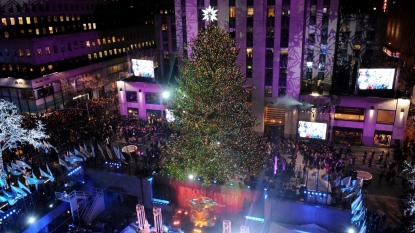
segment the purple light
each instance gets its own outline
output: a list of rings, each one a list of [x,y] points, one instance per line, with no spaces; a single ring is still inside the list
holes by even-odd
[[[274,174],[277,174],[277,172],[278,166],[277,168],[278,164],[278,158],[279,157],[275,156],[274,163]]]

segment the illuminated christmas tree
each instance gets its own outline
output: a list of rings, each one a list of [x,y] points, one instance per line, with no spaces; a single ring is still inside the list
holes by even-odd
[[[162,156],[163,172],[180,181],[186,180],[189,175],[203,179],[203,185],[208,185],[215,181],[241,180],[248,175],[254,175],[258,173],[265,158],[264,153],[261,149],[260,139],[254,129],[257,120],[252,114],[251,105],[247,102],[250,88],[245,87],[244,78],[236,61],[239,49],[235,48],[235,41],[229,37],[229,32],[210,24],[206,29],[199,31],[198,38],[193,39],[189,45],[192,52],[188,59],[185,58],[178,81],[178,85],[168,107],[174,116],[175,120],[167,125],[178,134],[168,140],[166,148]]]

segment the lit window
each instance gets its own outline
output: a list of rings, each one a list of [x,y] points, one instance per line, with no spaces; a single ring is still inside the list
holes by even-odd
[[[48,16],[47,19],[47,20],[50,24],[51,20],[51,16]]]
[[[37,17],[33,17],[33,20],[36,25],[38,22],[38,21]]]
[[[38,35],[40,34],[39,29],[37,27],[35,30],[35,34]]]
[[[27,57],[31,57],[31,53],[30,49],[26,48],[26,55]]]
[[[38,56],[42,56],[42,52],[41,48],[38,48],[37,51]]]
[[[153,39],[151,43],[154,45],[155,43],[155,41]]]
[[[114,49],[114,54],[117,54],[117,49]]]
[[[80,19],[80,15],[77,15],[77,21],[81,20]]]
[[[71,15],[71,20],[74,21],[75,21],[75,15]]]
[[[60,22],[64,22],[64,17],[65,16],[61,15],[58,17],[60,18]]]
[[[122,51],[120,47],[118,50],[118,53],[122,53],[120,52]]]
[[[265,97],[272,97],[272,86],[265,86]]]
[[[124,52],[126,52],[126,48],[125,47],[121,50]]]
[[[42,28],[43,34],[46,34],[47,32],[46,28]]]
[[[274,7],[270,7],[266,10],[268,10],[267,13],[267,17],[275,17],[275,11]]]
[[[95,46],[96,45],[95,40],[92,40],[91,42],[92,46]]]
[[[62,26],[61,28],[62,32],[65,32],[65,26]]]
[[[247,10],[247,17],[253,17],[254,12],[254,8],[252,7],[248,7]]]
[[[88,60],[92,60],[92,54],[88,54]]]
[[[9,38],[9,32],[5,31],[7,32],[4,32],[4,36],[5,38]]]
[[[28,34],[31,35],[32,35],[33,32],[32,29],[28,29]]]
[[[53,27],[49,27],[49,33],[52,34],[53,34]]]
[[[31,24],[31,18],[30,17],[26,17],[26,22],[27,24]]]
[[[41,72],[44,72],[45,71],[45,67],[43,66],[41,66],[40,69]]]
[[[93,56],[94,59],[97,59],[98,57],[97,53],[94,53]]]
[[[107,54],[107,50],[104,50],[104,55],[106,58]]]
[[[114,42],[115,44],[116,40],[115,36],[114,35],[112,38],[112,42]]]
[[[22,25],[23,25],[23,18],[22,17],[18,17],[19,24]]]
[[[99,52],[99,58],[102,58],[102,52]]]
[[[9,70],[12,71],[13,71],[13,67],[12,64],[9,64]]]
[[[66,15],[66,20],[67,22],[71,20],[70,19],[69,15]]]
[[[236,8],[234,7],[230,7],[229,17],[231,18],[235,18],[236,16]]]
[[[52,70],[53,69],[53,65],[51,64],[49,64],[48,67],[49,70]]]
[[[126,39],[123,37],[122,36],[121,41],[124,41]]]
[[[83,29],[86,30],[87,30],[87,25],[85,24],[83,24]]]
[[[90,42],[88,41],[86,41],[86,47],[90,47]]]
[[[163,31],[167,30],[168,26],[167,28],[167,24],[162,24],[161,28]]]
[[[10,18],[10,23],[11,25],[15,25],[15,19],[14,18]]]
[[[58,17],[56,16],[54,16],[54,22],[58,22]]]
[[[25,56],[24,55],[23,49],[19,49],[19,56],[21,57]]]
[[[106,39],[104,37],[102,40],[103,44],[106,44]]]
[[[25,35],[25,30],[20,30],[21,35]]]
[[[96,23],[93,23],[92,26],[93,29],[96,29]]]
[[[88,23],[88,29],[91,30],[92,28],[91,23]]]
[[[112,43],[111,42],[111,38],[109,36],[107,39],[108,44]]]
[[[48,55],[50,55],[51,51],[50,53],[50,48],[49,47],[45,47],[45,53]]]
[[[109,50],[109,55],[112,55],[112,50]]]
[[[247,53],[247,58],[252,58],[252,48],[248,48],[246,49]]]
[[[97,39],[97,45],[101,45],[101,39]]]
[[[2,18],[2,24],[3,26],[7,26],[7,19],[6,18]]]

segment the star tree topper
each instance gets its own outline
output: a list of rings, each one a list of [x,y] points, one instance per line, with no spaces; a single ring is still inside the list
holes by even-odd
[[[203,16],[204,16],[203,20],[206,20],[212,22],[215,20],[219,20],[217,18],[217,11],[219,10],[216,10],[209,5],[209,7],[204,10],[202,10],[203,12]]]

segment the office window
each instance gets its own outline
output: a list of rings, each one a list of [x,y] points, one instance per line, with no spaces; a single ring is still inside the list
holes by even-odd
[[[358,108],[346,107],[336,106],[335,113],[335,117],[334,115],[335,120],[357,121],[364,121],[365,117],[365,109],[363,108]]]
[[[56,54],[58,53],[58,49],[56,45],[53,45],[53,49],[55,55]]]
[[[116,56],[117,52],[117,49],[114,48],[114,53]]]
[[[14,58],[16,55],[16,51],[13,47],[13,49],[11,49],[11,53]]]
[[[61,51],[61,52],[65,52],[65,45],[63,44],[60,45]]]
[[[51,21],[51,16],[47,16],[47,20],[49,24]]]
[[[22,17],[18,17],[18,19],[19,25],[23,25],[23,18]]]
[[[99,52],[99,58],[102,58],[102,52]]]
[[[65,16],[61,15],[59,17],[60,22],[64,22],[64,17]]]
[[[41,66],[40,69],[41,72],[44,72],[45,71],[45,67],[43,66]]]
[[[61,31],[64,32],[65,32],[65,26],[61,26]]]
[[[68,51],[72,51],[72,46],[70,42],[68,44],[67,42]]]
[[[101,45],[101,39],[97,39],[97,45]]]
[[[78,15],[76,17],[78,22],[79,20],[80,22],[80,15]]]
[[[395,119],[395,111],[391,110],[378,110],[377,115],[377,123],[382,124],[393,124]]]
[[[92,40],[91,42],[92,46],[95,46],[96,45],[95,40]]]
[[[137,93],[136,91],[126,91],[126,102],[131,102],[136,103],[138,102]]]
[[[88,23],[88,29],[91,30],[92,28],[91,23]]]
[[[92,60],[92,54],[88,54],[88,60]]]
[[[53,34],[54,33],[53,28],[54,27],[49,27],[49,34]]]
[[[109,50],[109,54],[111,57],[112,54],[112,50]]]
[[[30,17],[26,17],[26,22],[27,24],[31,24],[31,18]]]
[[[40,35],[40,32],[38,28],[35,29],[35,34],[38,35]]]
[[[47,34],[47,29],[46,28],[42,28],[42,31],[43,35]]]
[[[42,52],[41,48],[38,48],[37,51],[38,56],[42,56]]]
[[[96,29],[96,23],[93,23],[92,26],[93,29]]]
[[[94,59],[97,59],[98,57],[97,53],[94,53],[93,56]]]
[[[9,38],[9,32],[5,31],[4,33],[4,37],[7,38]]]
[[[53,69],[53,65],[51,64],[49,64],[48,67],[49,70],[52,70]]]
[[[20,33],[23,37],[25,34],[25,30],[21,29],[23,30],[20,30]]]
[[[28,29],[28,35],[32,35],[33,33],[32,29]]]
[[[50,47],[45,47],[45,54],[50,55],[51,51],[50,53]]]
[[[7,26],[7,19],[5,18],[3,18],[1,19],[2,23],[3,26]]]
[[[103,44],[106,44],[106,38],[103,38],[102,40]]]
[[[253,17],[254,12],[254,8],[252,7],[248,7],[247,10],[247,17]]]
[[[78,48],[78,42],[74,42],[74,49],[77,50]]]
[[[27,57],[31,57],[31,53],[30,49],[26,48],[26,55]]]
[[[112,38],[112,42],[115,43],[116,41],[116,39],[114,35]]]
[[[53,20],[54,22],[58,22],[58,16],[53,16]]]
[[[167,24],[162,24],[161,27],[162,31],[164,31],[168,29]]]
[[[87,25],[85,24],[83,24],[83,30],[87,30]]]
[[[104,55],[106,58],[107,54],[107,50],[104,50]]]
[[[252,54],[253,49],[252,48],[248,48],[246,49],[247,53],[247,58],[252,58],[253,56],[253,52]]]
[[[70,20],[70,16],[68,15],[66,15],[66,21],[69,22]]]
[[[75,21],[75,15],[71,15],[71,21]]]
[[[86,47],[90,47],[90,41],[86,41]]]
[[[11,25],[15,25],[15,18],[10,18],[10,23]]]
[[[25,56],[24,55],[23,49],[19,49],[19,56],[21,57]]]
[[[37,17],[33,17],[33,20],[36,25],[38,22],[38,18]]]
[[[272,86],[265,86],[265,97],[272,97]]]
[[[83,48],[84,48],[84,42],[82,41],[80,41],[80,47]]]
[[[231,18],[235,18],[236,16],[236,9],[237,8],[233,7],[228,8],[230,9],[229,16]]]

